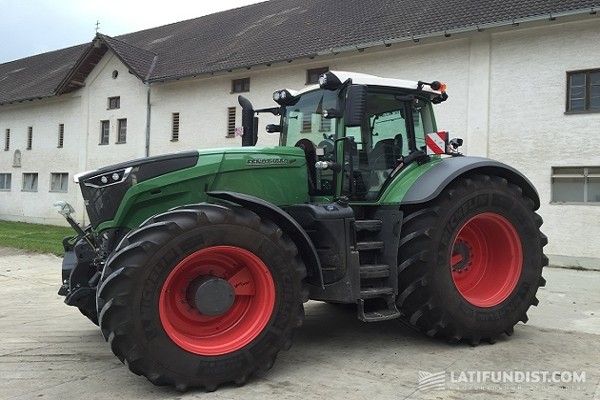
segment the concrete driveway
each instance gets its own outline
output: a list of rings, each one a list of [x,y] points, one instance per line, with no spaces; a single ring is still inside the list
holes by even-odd
[[[144,378],[134,375],[112,354],[97,328],[74,308],[65,306],[56,292],[60,281],[60,258],[0,248],[0,398],[4,400],[44,398],[125,399],[328,399],[490,399],[499,398],[534,399],[600,399],[600,293],[600,271],[581,271],[553,268],[544,270],[548,285],[539,291],[540,306],[529,311],[529,324],[516,326],[514,336],[501,338],[495,345],[483,344],[474,348],[464,344],[454,345],[428,338],[396,321],[369,324],[358,321],[352,309],[315,302],[306,304],[306,322],[297,334],[291,350],[280,354],[273,369],[265,373],[258,373],[243,387],[227,385],[212,393],[195,390],[182,394],[171,388],[155,387]]]

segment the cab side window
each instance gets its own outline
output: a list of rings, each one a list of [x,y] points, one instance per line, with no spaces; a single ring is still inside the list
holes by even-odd
[[[355,136],[356,147],[353,160],[354,170],[354,191],[353,200],[372,200],[377,198],[384,184],[401,158],[408,155],[410,151],[406,109],[411,110],[415,134],[415,142],[417,149],[425,145],[425,134],[432,131],[429,103],[419,99],[410,100],[396,92],[370,89],[367,101],[367,116],[361,128],[347,128],[346,136]],[[410,107],[405,103],[410,101]]]

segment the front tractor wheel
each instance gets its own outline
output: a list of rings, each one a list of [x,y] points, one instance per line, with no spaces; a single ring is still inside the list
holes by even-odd
[[[230,246],[214,246],[194,252],[178,264],[170,273],[162,287],[159,299],[159,314],[162,326],[171,340],[185,350],[199,355],[214,356],[223,355],[240,349],[253,341],[262,331],[269,321],[273,313],[275,302],[275,285],[269,269],[262,260],[249,251],[242,248]]]
[[[514,325],[520,321],[527,322],[526,312],[531,305],[537,305],[536,292],[545,282],[541,275],[543,266],[548,262],[542,250],[548,239],[539,231],[543,219],[533,211],[533,201],[522,194],[521,189],[498,176],[474,175],[454,181],[440,196],[423,208],[410,210],[405,220],[399,246],[399,293],[397,304],[405,320],[415,327],[431,336],[442,336],[454,341],[464,339],[475,345],[483,339],[493,342],[503,333],[512,334]]]
[[[98,293],[99,317],[100,326],[114,353],[135,373],[146,376],[154,385],[170,384],[183,391],[190,387],[202,387],[213,391],[219,384],[232,381],[241,385],[257,369],[270,369],[278,352],[291,346],[292,331],[301,325],[304,317],[302,304],[306,297],[303,282],[305,268],[297,254],[296,246],[275,224],[241,208],[202,204],[170,211],[157,216],[126,236],[107,263]]]

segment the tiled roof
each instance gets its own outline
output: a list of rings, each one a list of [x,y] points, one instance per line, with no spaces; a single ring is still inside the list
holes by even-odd
[[[84,44],[17,60],[11,62],[0,64],[0,104],[16,101],[21,101],[51,96],[56,88],[72,68],[89,45]]]
[[[143,81],[158,81],[301,58],[400,41],[522,22],[533,19],[549,19],[565,15],[595,12],[600,6],[600,0],[336,0],[273,0],[112,38],[104,35],[98,35],[95,41],[110,49]],[[0,104],[20,100],[49,96],[74,89],[69,80],[78,73],[85,75],[87,57],[100,56],[99,52],[90,50],[92,43],[38,55],[0,65]]]
[[[124,41],[109,37],[105,35],[99,35],[110,49],[114,51],[124,64],[128,65],[132,70],[141,80],[146,81],[151,77],[151,73],[158,55],[154,52],[143,48],[137,47]]]

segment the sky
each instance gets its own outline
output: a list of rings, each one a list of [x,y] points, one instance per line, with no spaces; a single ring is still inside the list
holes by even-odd
[[[146,29],[260,2],[265,0],[84,0],[0,0],[0,63],[6,62],[50,51],[90,42],[96,33],[96,22],[99,21],[99,33],[114,36]]]

